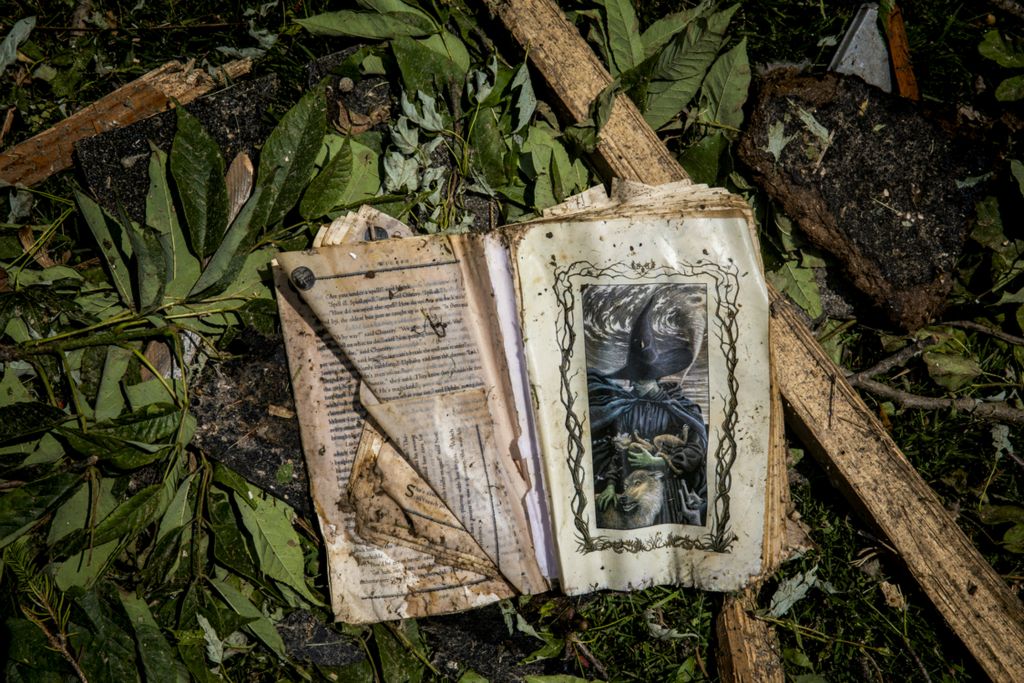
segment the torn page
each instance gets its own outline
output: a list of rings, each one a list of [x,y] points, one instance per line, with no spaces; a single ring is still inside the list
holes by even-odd
[[[354,624],[459,611],[486,604],[513,594],[505,582],[493,579],[498,570],[482,561],[477,566],[484,572],[466,571],[466,562],[455,567],[413,543],[404,544],[375,535],[372,541],[362,537],[357,530],[357,510],[351,503],[349,485],[357,452],[372,453],[374,461],[384,448],[386,462],[395,468],[394,459],[388,460],[385,441],[370,428],[363,439],[364,413],[355,399],[360,381],[355,369],[280,270],[274,270],[280,312],[313,496],[327,551],[332,606],[337,619]],[[404,225],[365,206],[359,213],[340,218],[318,237],[320,244],[409,233]],[[431,488],[413,473],[404,472],[404,482],[427,497]],[[390,479],[392,470],[385,468],[380,477]]]
[[[510,400],[500,344],[493,343],[494,325],[481,304],[482,292],[472,293],[469,279],[474,259],[466,254],[467,244],[458,237],[432,236],[322,248],[309,252],[280,254],[280,261],[296,289],[357,369],[365,386],[360,398],[381,429],[465,527],[508,582],[522,593],[544,592],[548,586],[538,566],[522,501],[528,487],[518,467],[517,428]]]

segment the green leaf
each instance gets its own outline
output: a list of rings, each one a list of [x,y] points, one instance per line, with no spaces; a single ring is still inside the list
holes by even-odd
[[[107,350],[99,387],[95,401],[94,418],[98,421],[107,421],[117,417],[124,408],[125,400],[120,387],[120,382],[127,370],[133,355],[132,351],[119,346],[109,346]]]
[[[284,642],[269,617],[264,614],[239,590],[225,581],[210,578],[210,583],[224,599],[230,607],[241,616],[252,619],[246,626],[258,638],[273,652],[283,659],[286,655]]]
[[[698,17],[705,15],[712,4],[706,0],[699,5],[691,9],[674,12],[661,18],[654,22],[642,33],[640,38],[643,45],[645,59],[654,54]]]
[[[128,232],[131,241],[136,264],[136,280],[138,287],[138,302],[140,312],[147,313],[162,304],[167,278],[167,261],[159,233],[154,229],[130,222]]]
[[[304,563],[300,540],[291,522],[293,512],[290,507],[262,493],[252,492],[257,508],[253,509],[246,505],[238,505],[245,527],[252,537],[260,570],[268,576],[283,583],[296,590],[302,597],[315,604],[322,603],[309,589],[304,578]]]
[[[149,175],[150,185],[146,200],[146,223],[156,231],[165,257],[166,269],[166,280],[165,295],[168,299],[177,300],[184,297],[198,278],[200,273],[200,262],[189,250],[184,232],[178,221],[176,209],[171,195],[167,174],[168,155],[154,147],[149,164]]]
[[[977,218],[975,226],[970,235],[973,240],[986,247],[997,252],[1005,249],[1008,242],[1004,233],[1000,215],[998,199],[992,196],[987,196],[976,204],[976,210]]]
[[[781,268],[768,274],[768,279],[776,288],[785,293],[813,319],[820,317],[823,312],[819,291],[812,269],[802,268],[794,261],[787,261]]]
[[[1020,193],[1024,198],[1024,163],[1015,159],[1009,160],[1011,173],[1017,182]]]
[[[612,75],[616,76],[637,66],[644,58],[644,47],[640,37],[639,24],[631,0],[604,0],[604,6],[609,44],[613,60],[611,67]]]
[[[19,619],[9,616],[4,620],[5,632],[7,666],[19,664],[24,666],[22,680],[28,683],[64,683],[68,680],[67,675],[71,673],[63,659],[52,647],[39,627],[26,619]],[[8,680],[13,683],[15,678],[9,675]],[[11,669],[7,668],[6,672],[10,675]]]
[[[216,251],[210,259],[200,277],[189,294],[190,298],[209,297],[219,294],[232,286],[233,282],[239,275],[244,262],[249,255],[249,251],[256,242],[261,226],[257,214],[263,207],[263,187],[257,186],[239,212]],[[275,174],[275,178],[281,177],[282,173],[280,169]]]
[[[785,648],[783,651],[783,656],[784,660],[794,665],[802,668],[813,669],[813,664],[807,655],[801,650],[794,648]]]
[[[1012,102],[1024,99],[1024,75],[1019,75],[1002,80],[995,90],[995,96],[998,101],[1007,102]]]
[[[781,120],[776,120],[768,127],[768,144],[763,149],[772,155],[777,164],[784,149],[796,136],[796,134],[787,136],[785,134],[785,123]]]
[[[416,40],[404,36],[391,41],[391,50],[395,57],[402,80],[403,89],[407,92],[446,92],[451,85],[461,85],[469,72],[470,64],[470,57],[463,42],[446,30],[438,34]]]
[[[225,177],[225,164],[218,146],[195,117],[188,113],[184,107],[177,107],[177,128],[170,155],[170,166],[185,216],[192,248],[199,257],[204,258],[212,254],[219,243],[227,225],[228,209],[229,205]]]
[[[1004,533],[1001,543],[1006,551],[1017,554],[1024,554],[1024,524],[1016,524]]]
[[[172,531],[191,523],[195,516],[195,509],[197,494],[195,486],[199,480],[199,472],[195,472],[183,480],[163,516],[156,537],[158,541]]]
[[[336,36],[347,36],[370,39],[385,40],[396,38],[400,36],[422,36],[437,32],[437,28],[433,21],[421,12],[416,11],[404,12],[389,12],[381,14],[348,10],[340,10],[317,15],[304,19],[296,19],[296,23],[315,35]]]
[[[213,490],[207,496],[214,544],[213,549],[215,559],[225,567],[235,572],[250,578],[258,578],[260,574],[249,549],[249,545],[243,533],[228,495],[221,491]]]
[[[832,136],[829,130],[816,119],[812,113],[797,105],[796,112],[804,126],[817,140],[826,145],[830,144]]]
[[[998,30],[992,30],[986,33],[978,49],[981,55],[996,62],[1001,66],[1009,68],[1024,68],[1024,50],[1018,50],[1005,41]]]
[[[510,84],[512,91],[519,90],[514,103],[515,115],[515,121],[512,128],[513,133],[518,132],[526,127],[537,107],[537,101],[530,77],[529,70],[525,61],[516,72]]]
[[[163,484],[154,484],[145,488],[134,496],[118,506],[114,511],[99,523],[91,533],[84,530],[73,532],[67,536],[61,547],[54,549],[64,556],[77,552],[86,546],[100,545],[114,540],[134,537],[143,531],[166,507],[168,500],[163,493]]]
[[[819,583],[816,565],[808,571],[789,578],[781,582],[772,597],[769,612],[772,617],[779,618],[787,614],[794,604],[804,598],[811,588]]]
[[[665,47],[658,57],[648,89],[648,96],[644,114],[649,125],[656,129],[666,124],[692,100],[725,39],[725,32],[738,4],[704,19],[700,19],[689,24],[684,32],[677,34]]]
[[[407,681],[411,683],[418,683],[424,679],[425,667],[422,660],[416,656],[404,642],[398,638],[383,624],[373,626],[374,637],[380,656],[383,681]],[[406,640],[414,647],[422,644],[414,620],[408,620],[397,623],[394,628],[405,631]],[[426,652],[421,652],[421,656],[425,656]]]
[[[85,528],[90,521],[96,522],[106,517],[117,505],[113,492],[116,480],[112,478],[99,478],[88,485],[79,487],[66,501],[56,508],[46,541],[51,547],[73,532]],[[86,549],[55,565],[54,578],[59,588],[66,591],[74,587],[89,589],[103,574],[119,545],[117,540]]]
[[[213,481],[238,494],[236,500],[240,499],[253,509],[257,507],[251,490],[247,481],[235,471],[222,463],[216,462],[214,465],[214,470]]]
[[[30,16],[22,18],[15,22],[9,32],[0,43],[0,72],[2,72],[9,66],[15,62],[18,56],[18,47],[27,40],[36,23],[36,16]]]
[[[715,185],[718,179],[719,163],[722,154],[728,145],[728,140],[721,131],[702,138],[692,145],[685,149],[680,158],[680,162],[695,183]]]
[[[131,255],[131,245],[122,239],[121,233],[114,235],[101,208],[83,193],[76,189],[75,196],[83,216],[99,247],[115,287],[123,302],[130,308],[136,308],[130,273],[126,261]]]
[[[353,156],[350,142],[347,139],[331,160],[309,185],[300,204],[300,213],[305,219],[310,220],[324,216],[333,209],[342,204],[339,198],[344,195],[353,178]]]
[[[192,676],[201,683],[218,683],[224,679],[212,674],[207,666],[206,657],[206,641],[204,632],[200,630],[190,630],[188,631],[178,631],[174,633],[178,641],[178,651],[182,659]]]
[[[478,113],[475,123],[470,133],[470,144],[473,151],[472,162],[474,167],[485,179],[491,187],[503,185],[507,182],[504,161],[505,145],[498,122],[496,109],[491,108],[482,108]]]
[[[147,681],[153,681],[157,683],[188,683],[189,678],[187,669],[178,659],[153,616],[145,600],[136,597],[134,593],[119,591],[121,604],[130,620],[136,636],[137,650]]]
[[[113,620],[110,609],[95,589],[77,599],[77,603],[87,616],[91,624],[83,624],[72,632],[78,637],[73,640],[74,647],[81,653],[79,663],[89,681],[106,681],[128,683],[139,680],[135,655],[135,645],[132,638]]]
[[[978,512],[979,518],[984,524],[992,525],[1008,523],[1019,524],[1024,524],[1024,507],[1017,505],[986,505],[979,506]]]
[[[983,372],[977,360],[958,354],[945,353],[933,351],[925,351],[922,355],[930,377],[939,385],[951,391],[955,391],[969,384]]]
[[[30,401],[15,403],[11,405],[0,406],[0,443],[21,439],[47,431],[71,418],[68,414],[58,408],[39,402]]]
[[[51,509],[63,500],[80,479],[77,474],[59,473],[40,478],[8,491],[0,497],[0,549],[18,538]]]
[[[286,113],[267,139],[261,152],[256,189],[262,190],[261,209],[258,219],[253,226],[254,230],[275,224],[283,219],[295,204],[308,183],[313,171],[316,158],[320,150],[326,127],[326,101],[323,87],[316,87],[306,94]]]
[[[701,87],[702,95],[701,115],[705,117],[707,121],[738,129],[743,123],[743,106],[746,101],[751,77],[751,72],[746,50],[746,38],[716,60],[709,71]]]

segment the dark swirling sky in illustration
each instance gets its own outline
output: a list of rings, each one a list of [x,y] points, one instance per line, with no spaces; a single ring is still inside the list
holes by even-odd
[[[707,370],[706,338],[707,302],[706,286],[702,284],[661,284],[657,285],[589,285],[582,288],[582,297],[587,367],[603,374],[610,374],[623,367],[626,361],[633,322],[650,299],[654,298],[651,311],[653,329],[657,340],[681,336],[690,340],[696,359],[692,366],[679,375],[684,375],[695,367]]]

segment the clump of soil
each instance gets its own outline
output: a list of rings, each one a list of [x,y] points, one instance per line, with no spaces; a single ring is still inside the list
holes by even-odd
[[[500,608],[497,604],[461,613],[418,620],[420,630],[425,636],[431,651],[432,664],[446,679],[455,680],[468,671],[473,671],[494,683],[521,681],[527,675],[577,674],[572,666],[563,659],[553,659],[523,664],[524,659],[543,645],[540,640],[516,631],[510,634]]]
[[[193,442],[210,457],[230,467],[253,484],[285,501],[307,520],[313,520],[308,477],[302,450],[284,347],[281,339],[266,339],[251,331],[246,333],[250,342],[238,350],[241,357],[221,363],[208,364],[193,392],[191,407],[199,425]]]
[[[170,151],[176,129],[176,112],[167,111],[122,128],[117,128],[83,140],[75,145],[78,167],[89,189],[103,207],[116,215],[118,201],[133,220],[140,222],[145,219],[145,200],[149,185],[148,164],[151,153],[151,144],[166,152]],[[275,99],[278,89],[278,78],[274,75],[243,82],[198,99],[184,107],[197,118],[220,148],[226,167],[237,154],[244,152],[255,158],[255,149],[264,142],[271,129],[262,119],[262,115]]]
[[[326,625],[310,612],[303,610],[297,610],[290,613],[275,626],[281,636],[290,657],[317,665],[336,667],[348,665],[361,661],[366,658],[361,646],[355,638],[339,633]]]
[[[936,126],[923,117],[913,104],[885,93],[856,78],[830,74],[822,76],[803,75],[793,70],[774,71],[762,82],[749,127],[740,144],[740,158],[753,170],[757,181],[816,246],[836,256],[853,282],[895,326],[913,330],[925,324],[942,309],[968,229],[969,196],[955,184],[968,174],[957,162],[951,140]]]

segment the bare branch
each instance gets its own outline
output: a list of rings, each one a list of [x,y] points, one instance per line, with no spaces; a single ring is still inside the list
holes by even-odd
[[[952,409],[983,420],[1011,424],[1020,426],[1024,425],[1024,411],[1013,407],[1005,402],[985,402],[970,398],[939,398],[922,396],[893,388],[881,383],[859,375],[848,378],[851,385],[879,397],[892,401],[905,408],[929,410],[945,410]]]
[[[987,325],[971,321],[951,321],[941,323],[942,325],[981,332],[1012,344],[1024,346],[1024,337],[1013,335],[1002,331]]]
[[[895,367],[901,366],[928,347],[937,343],[937,338],[930,336],[917,341],[885,359],[858,373],[847,373],[847,380],[856,387],[858,381],[866,380],[889,371]]]

